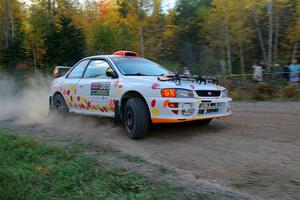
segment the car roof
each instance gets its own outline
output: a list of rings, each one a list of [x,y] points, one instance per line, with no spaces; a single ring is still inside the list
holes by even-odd
[[[88,59],[101,58],[106,58],[110,56],[108,55],[93,55],[95,56],[91,56],[83,58],[84,59]]]
[[[122,58],[120,57],[128,58],[132,58],[134,59],[141,58],[143,57],[128,56],[111,55],[96,55],[87,57],[83,58],[85,59],[90,59],[105,58]]]

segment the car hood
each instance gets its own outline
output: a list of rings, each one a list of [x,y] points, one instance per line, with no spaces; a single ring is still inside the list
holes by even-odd
[[[203,83],[200,84],[192,81],[181,80],[179,84],[174,81],[160,81],[157,76],[128,76],[124,78],[127,83],[134,83],[138,85],[149,85],[149,87],[155,87],[156,89],[169,88],[179,88],[191,90],[224,90],[225,88],[219,85],[214,84],[210,83],[205,84]]]

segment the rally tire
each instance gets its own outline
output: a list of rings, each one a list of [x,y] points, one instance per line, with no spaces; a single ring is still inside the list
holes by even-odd
[[[54,113],[61,116],[65,116],[69,113],[69,109],[62,95],[58,94],[56,94],[53,99],[53,104],[52,109],[53,113]]]
[[[123,116],[123,121],[128,134],[128,137],[132,139],[136,139],[144,137],[148,131],[150,123],[149,114],[146,103],[140,98],[136,97],[132,97],[134,98],[131,98],[126,102],[124,111]]]
[[[209,123],[213,120],[211,119],[202,119],[204,120],[199,120],[195,121],[196,124],[201,126],[205,126],[209,125]]]

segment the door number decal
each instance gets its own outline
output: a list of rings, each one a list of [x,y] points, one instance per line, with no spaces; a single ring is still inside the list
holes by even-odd
[[[109,96],[110,82],[93,82],[91,85],[91,95],[98,96]]]

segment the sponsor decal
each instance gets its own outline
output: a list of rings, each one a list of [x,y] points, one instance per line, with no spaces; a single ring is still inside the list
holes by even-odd
[[[163,106],[164,107],[166,108],[167,106],[168,108],[169,100],[165,100]]]
[[[199,103],[203,102],[202,101],[200,98],[196,98],[196,102]]]
[[[122,89],[120,88],[118,88],[118,96],[121,97],[122,95]]]
[[[110,82],[95,82],[91,84],[91,95],[96,96],[109,96]]]
[[[155,107],[156,103],[156,100],[154,98],[151,102],[151,106],[154,107]]]
[[[152,90],[159,89],[157,88],[161,85],[157,83],[155,83],[151,86]]]
[[[153,108],[152,111],[153,116],[156,117],[159,113],[160,112],[157,108]]]
[[[119,80],[116,80],[114,83],[114,87],[117,88],[118,88],[119,84]]]

